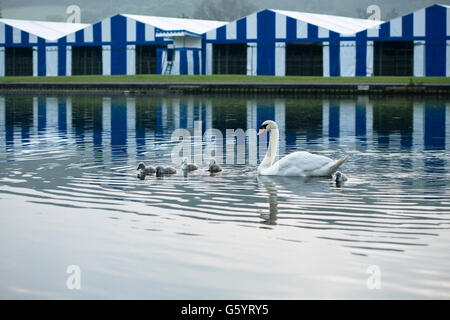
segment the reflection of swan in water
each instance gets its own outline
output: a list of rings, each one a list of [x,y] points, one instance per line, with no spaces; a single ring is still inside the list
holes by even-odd
[[[261,214],[261,218],[265,220],[264,223],[271,225],[275,225],[276,223],[278,211],[278,197],[277,187],[275,183],[269,180],[262,180],[259,182],[262,182],[267,191],[269,196],[268,201],[269,199],[269,214]],[[260,180],[259,177],[258,180]]]
[[[267,120],[261,125],[258,136],[266,131],[270,133],[269,144],[266,155],[257,170],[259,175],[272,176],[295,176],[299,177],[318,176],[330,176],[346,161],[347,155],[338,160],[333,160],[325,156],[312,154],[305,151],[298,151],[290,154],[275,162],[278,148],[278,138],[279,134],[277,124],[271,120]]]
[[[272,225],[276,223],[278,212],[278,195],[284,191],[287,191],[301,197],[323,197],[324,194],[328,194],[331,189],[330,180],[322,177],[301,177],[267,176],[258,176],[257,179],[265,188],[268,194],[269,208],[269,214],[261,214],[261,218],[265,220],[265,223]]]
[[[278,192],[284,190],[288,191],[298,196],[302,197],[321,196],[330,192],[331,185],[329,179],[321,177],[301,177],[267,176],[258,176],[258,182],[265,184],[270,183],[276,188]]]

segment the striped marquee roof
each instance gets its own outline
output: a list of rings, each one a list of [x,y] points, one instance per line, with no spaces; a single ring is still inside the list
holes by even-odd
[[[30,42],[37,42],[38,37],[51,42],[56,41],[60,38],[66,35],[77,31],[89,26],[88,24],[70,23],[40,21],[28,20],[8,19],[0,19],[0,43],[4,43],[8,35],[7,29],[11,27],[12,39],[12,43],[22,43],[22,38],[21,31],[28,33],[31,37]]]

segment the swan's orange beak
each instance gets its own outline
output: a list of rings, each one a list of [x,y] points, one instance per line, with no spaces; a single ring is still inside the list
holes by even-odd
[[[267,130],[262,128],[258,130],[260,131],[257,133],[257,137],[258,136],[262,134]]]

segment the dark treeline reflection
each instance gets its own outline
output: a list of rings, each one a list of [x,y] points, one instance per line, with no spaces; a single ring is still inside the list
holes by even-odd
[[[202,121],[202,131],[212,127],[221,130],[225,136],[225,129],[255,129],[265,120],[274,119],[280,127],[280,147],[294,147],[303,139],[308,144],[353,141],[363,144],[371,144],[378,148],[386,148],[394,142],[400,148],[418,148],[438,150],[448,148],[450,129],[450,104],[442,100],[433,100],[394,98],[371,98],[365,97],[351,98],[319,97],[287,98],[202,97],[197,96],[172,98],[150,97],[112,97],[90,96],[55,97],[6,96],[0,98],[0,143],[7,148],[12,148],[16,145],[31,143],[33,139],[53,133],[58,133],[59,137],[71,140],[80,148],[85,148],[85,143],[91,143],[95,146],[110,145],[117,155],[133,148],[138,153],[144,149],[150,135],[153,143],[168,141],[174,129],[180,128],[193,129],[195,121]]]

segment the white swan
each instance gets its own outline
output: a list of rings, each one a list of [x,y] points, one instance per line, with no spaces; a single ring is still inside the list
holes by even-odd
[[[257,135],[260,135],[266,131],[270,134],[268,150],[263,160],[257,168],[258,175],[287,176],[300,176],[304,177],[313,176],[330,176],[346,161],[347,155],[338,160],[333,160],[325,156],[317,155],[304,151],[300,151],[294,152],[286,156],[274,163],[275,159],[277,155],[278,147],[279,132],[277,124],[273,121],[269,120],[263,122]]]

